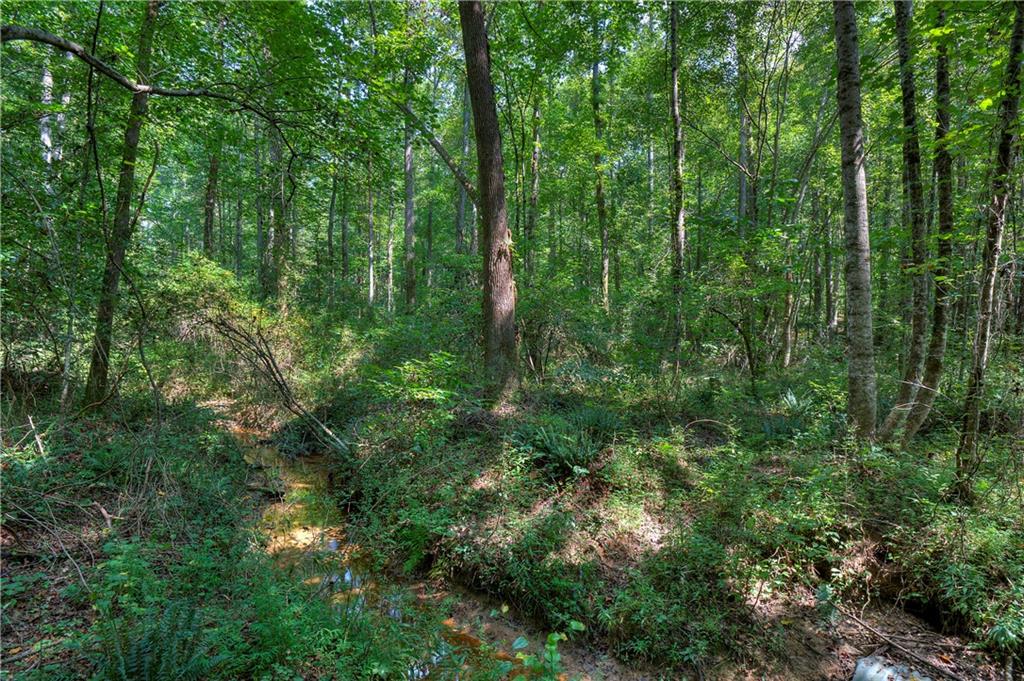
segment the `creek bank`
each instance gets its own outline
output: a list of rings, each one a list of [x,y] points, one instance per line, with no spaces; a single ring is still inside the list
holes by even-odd
[[[314,596],[328,600],[337,610],[375,608],[400,621],[405,615],[398,602],[409,604],[441,620],[443,644],[425,652],[423,661],[408,669],[408,679],[443,678],[446,665],[453,662],[464,672],[508,667],[502,678],[551,678],[560,680],[599,681],[610,678],[625,681],[654,681],[655,674],[627,669],[609,656],[564,640],[558,647],[559,662],[550,673],[524,666],[523,655],[531,654],[543,661],[545,633],[517,617],[504,605],[456,585],[447,588],[436,580],[413,581],[385,570],[377,570],[359,545],[348,538],[344,514],[332,507],[330,492],[330,462],[324,455],[285,458],[257,432],[235,426],[231,428],[247,464],[256,472],[257,480],[250,487],[276,498],[264,507],[258,525],[267,537],[266,550],[279,569],[305,576],[303,582],[314,588]],[[409,598],[396,598],[392,590],[395,586],[405,591]]]

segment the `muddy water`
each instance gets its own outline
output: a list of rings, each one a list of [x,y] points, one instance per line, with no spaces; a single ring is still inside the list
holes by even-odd
[[[374,573],[357,545],[347,539],[343,514],[331,503],[327,493],[328,465],[325,458],[307,457],[292,461],[280,455],[275,448],[258,444],[257,433],[235,429],[245,460],[253,469],[249,488],[278,498],[263,510],[260,526],[269,538],[266,549],[280,569],[288,571],[313,589],[316,596],[329,601],[336,610],[376,608],[397,620],[405,615],[397,603],[432,614],[442,601],[454,599],[453,616],[443,621],[442,644],[425,652],[421,662],[407,670],[407,679],[472,679],[474,669],[492,669],[503,662],[509,671],[505,678],[540,678],[524,669],[519,655],[513,653],[514,642],[523,638],[531,643],[525,652],[539,655],[545,635],[508,614],[508,608],[468,592],[450,592],[422,582],[402,585],[409,598],[396,599],[381,588],[384,581],[393,588],[396,581]],[[653,677],[624,668],[608,656],[562,643],[559,650],[563,672],[558,679],[641,681]]]

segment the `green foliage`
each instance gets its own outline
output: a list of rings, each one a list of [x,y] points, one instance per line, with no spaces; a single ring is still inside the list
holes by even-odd
[[[599,406],[584,405],[565,416],[545,415],[533,421],[525,422],[512,436],[513,446],[526,455],[532,458],[555,479],[585,475],[603,447],[607,446],[622,426],[621,421],[614,412]]]
[[[119,627],[114,621],[103,621],[100,625],[104,633],[101,640],[102,660],[94,677],[106,681],[155,681],[196,680],[208,678],[226,660],[225,656],[209,656],[210,647],[199,621],[197,612],[190,604],[172,601],[166,605],[163,614],[154,621],[140,621],[132,623],[130,633],[125,631],[126,623]]]

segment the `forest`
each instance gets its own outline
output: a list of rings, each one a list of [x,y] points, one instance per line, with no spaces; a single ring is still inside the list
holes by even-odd
[[[222,0],[3,0],[0,104],[0,343],[0,680],[321,679],[1007,681],[1024,678],[1024,161],[1021,157],[1024,0],[628,0]]]

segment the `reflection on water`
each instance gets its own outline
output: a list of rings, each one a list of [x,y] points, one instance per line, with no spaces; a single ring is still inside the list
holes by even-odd
[[[366,561],[361,558],[359,547],[346,538],[342,514],[331,504],[325,503],[328,473],[326,459],[311,457],[292,460],[280,455],[276,448],[259,444],[254,433],[237,429],[235,433],[241,445],[244,459],[254,470],[252,489],[274,494],[278,499],[263,512],[262,526],[268,536],[266,549],[280,568],[290,572],[299,572],[309,566],[325,567],[325,571],[305,579],[304,583],[315,588],[314,595],[328,601],[340,619],[368,608],[376,608],[394,620],[403,621],[403,607],[414,607],[430,612],[433,598],[402,598],[401,594],[387,594],[382,592]],[[528,676],[519,660],[504,651],[497,651],[452,619],[443,621],[442,640],[406,671],[406,678],[410,680],[440,678],[459,680],[471,676],[475,667],[492,668],[497,661],[510,669],[505,677]]]

